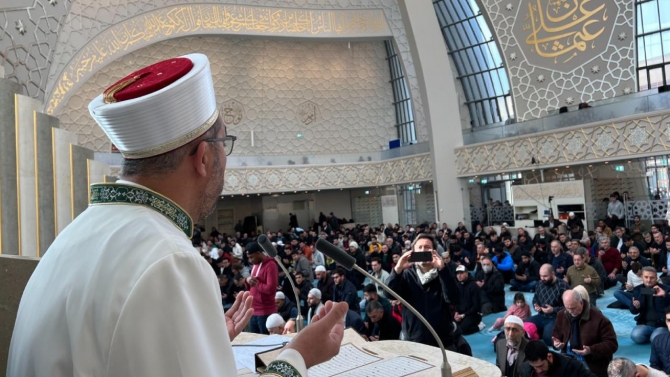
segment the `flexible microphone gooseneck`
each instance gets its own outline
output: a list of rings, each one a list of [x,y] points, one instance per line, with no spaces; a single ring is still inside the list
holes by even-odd
[[[429,330],[439,346],[441,350],[443,358],[443,362],[441,368],[441,377],[452,377],[452,371],[447,359],[446,351],[441,340],[433,328],[424,317],[417,310],[398,294],[392,290],[384,283],[363,269],[356,265],[356,259],[328,241],[320,238],[316,242],[315,248],[331,258],[347,270],[356,270],[372,280],[383,288],[397,299],[421,321]]]
[[[293,289],[294,297],[296,301],[297,308],[298,314],[296,318],[296,332],[300,332],[304,326],[304,322],[303,318],[301,314],[300,302],[299,297],[296,291],[296,287],[291,277],[289,271],[285,267],[282,262],[281,258],[277,255],[277,251],[267,237],[267,236],[262,234],[257,238],[257,242],[264,251],[267,254],[277,262],[280,267],[284,272],[290,284]]]

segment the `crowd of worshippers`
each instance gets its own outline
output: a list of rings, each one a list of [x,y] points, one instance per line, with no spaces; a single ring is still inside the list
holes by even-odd
[[[291,273],[287,277],[272,258],[267,257],[251,235],[226,236],[213,229],[208,240],[197,247],[219,277],[223,307],[230,307],[239,291],[250,290],[254,299],[254,312],[249,331],[268,334],[295,332],[299,312],[307,325],[328,300],[348,303],[350,309],[344,323],[371,341],[401,339],[437,346],[437,342],[419,319],[380,287],[357,272],[345,270],[313,247],[318,238],[326,239],[355,258],[358,265],[386,283],[426,317],[447,349],[471,355],[470,347],[463,336],[485,329],[482,317],[492,313],[505,314],[493,322],[489,330],[500,332],[494,340],[497,363],[504,376],[542,375],[531,359],[524,358],[524,348],[530,340],[538,339],[559,353],[541,359],[545,366],[574,360],[584,367],[584,375],[604,376],[619,345],[612,324],[597,308],[596,302],[606,289],[612,289],[617,300],[614,306],[628,309],[636,324],[630,336],[635,343],[652,343],[651,370],[670,371],[670,313],[668,258],[670,228],[663,224],[653,224],[648,228],[636,216],[632,228],[616,227],[613,231],[604,220],[591,232],[584,231],[583,222],[571,213],[566,224],[552,218],[531,237],[521,227],[514,238],[504,225],[499,233],[477,225],[472,233],[461,223],[454,229],[436,223],[402,227],[389,224],[374,228],[364,225],[336,230],[328,227],[306,231],[293,227],[289,231],[266,232],[278,252],[278,259]],[[523,293],[515,293],[513,307],[505,306],[505,283],[510,285],[510,291],[534,292],[532,302],[526,302]],[[410,263],[409,256],[416,252],[432,252],[434,256],[432,262]],[[295,294],[288,279],[296,284]],[[560,232],[567,227],[571,232]]]

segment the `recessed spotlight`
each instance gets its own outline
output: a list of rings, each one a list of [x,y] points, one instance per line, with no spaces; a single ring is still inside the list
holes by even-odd
[[[605,164],[609,164],[609,162],[607,161],[605,161]]]
[[[570,166],[566,166],[565,168],[568,169],[566,168],[570,168]]]

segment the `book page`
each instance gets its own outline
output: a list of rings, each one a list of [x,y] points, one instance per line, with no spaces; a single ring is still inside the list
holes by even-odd
[[[308,377],[329,377],[343,374],[348,371],[350,371],[356,375],[357,369],[365,365],[373,363],[382,359],[365,352],[357,348],[351,344],[341,346],[339,354],[329,361],[313,367],[308,370]]]
[[[283,343],[288,342],[292,339],[279,335],[272,335],[241,345],[233,345],[233,353],[235,358],[237,371],[238,370],[246,368],[251,371],[255,371],[255,354],[272,350],[274,349],[283,347]]]
[[[364,366],[358,369],[341,374],[340,377],[371,377],[375,376],[396,377],[408,376],[433,367],[434,366],[410,357],[401,356],[396,358],[388,359]]]

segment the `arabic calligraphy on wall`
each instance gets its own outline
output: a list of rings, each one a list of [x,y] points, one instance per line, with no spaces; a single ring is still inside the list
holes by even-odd
[[[528,63],[540,67],[563,72],[569,72],[579,67],[603,53],[608,45],[617,15],[617,7],[608,0],[526,0],[521,2],[514,29],[515,34]],[[614,9],[609,9],[609,5]]]
[[[207,34],[233,34],[255,36],[314,37],[325,38],[344,37],[390,37],[392,34],[382,10],[308,10],[229,5],[180,5],[161,9],[128,19],[105,30],[88,43],[69,63],[62,72],[47,100],[46,113],[57,114],[63,102],[71,93],[73,88],[77,87],[99,69],[110,62],[127,53],[156,42],[168,39],[190,35]]]

